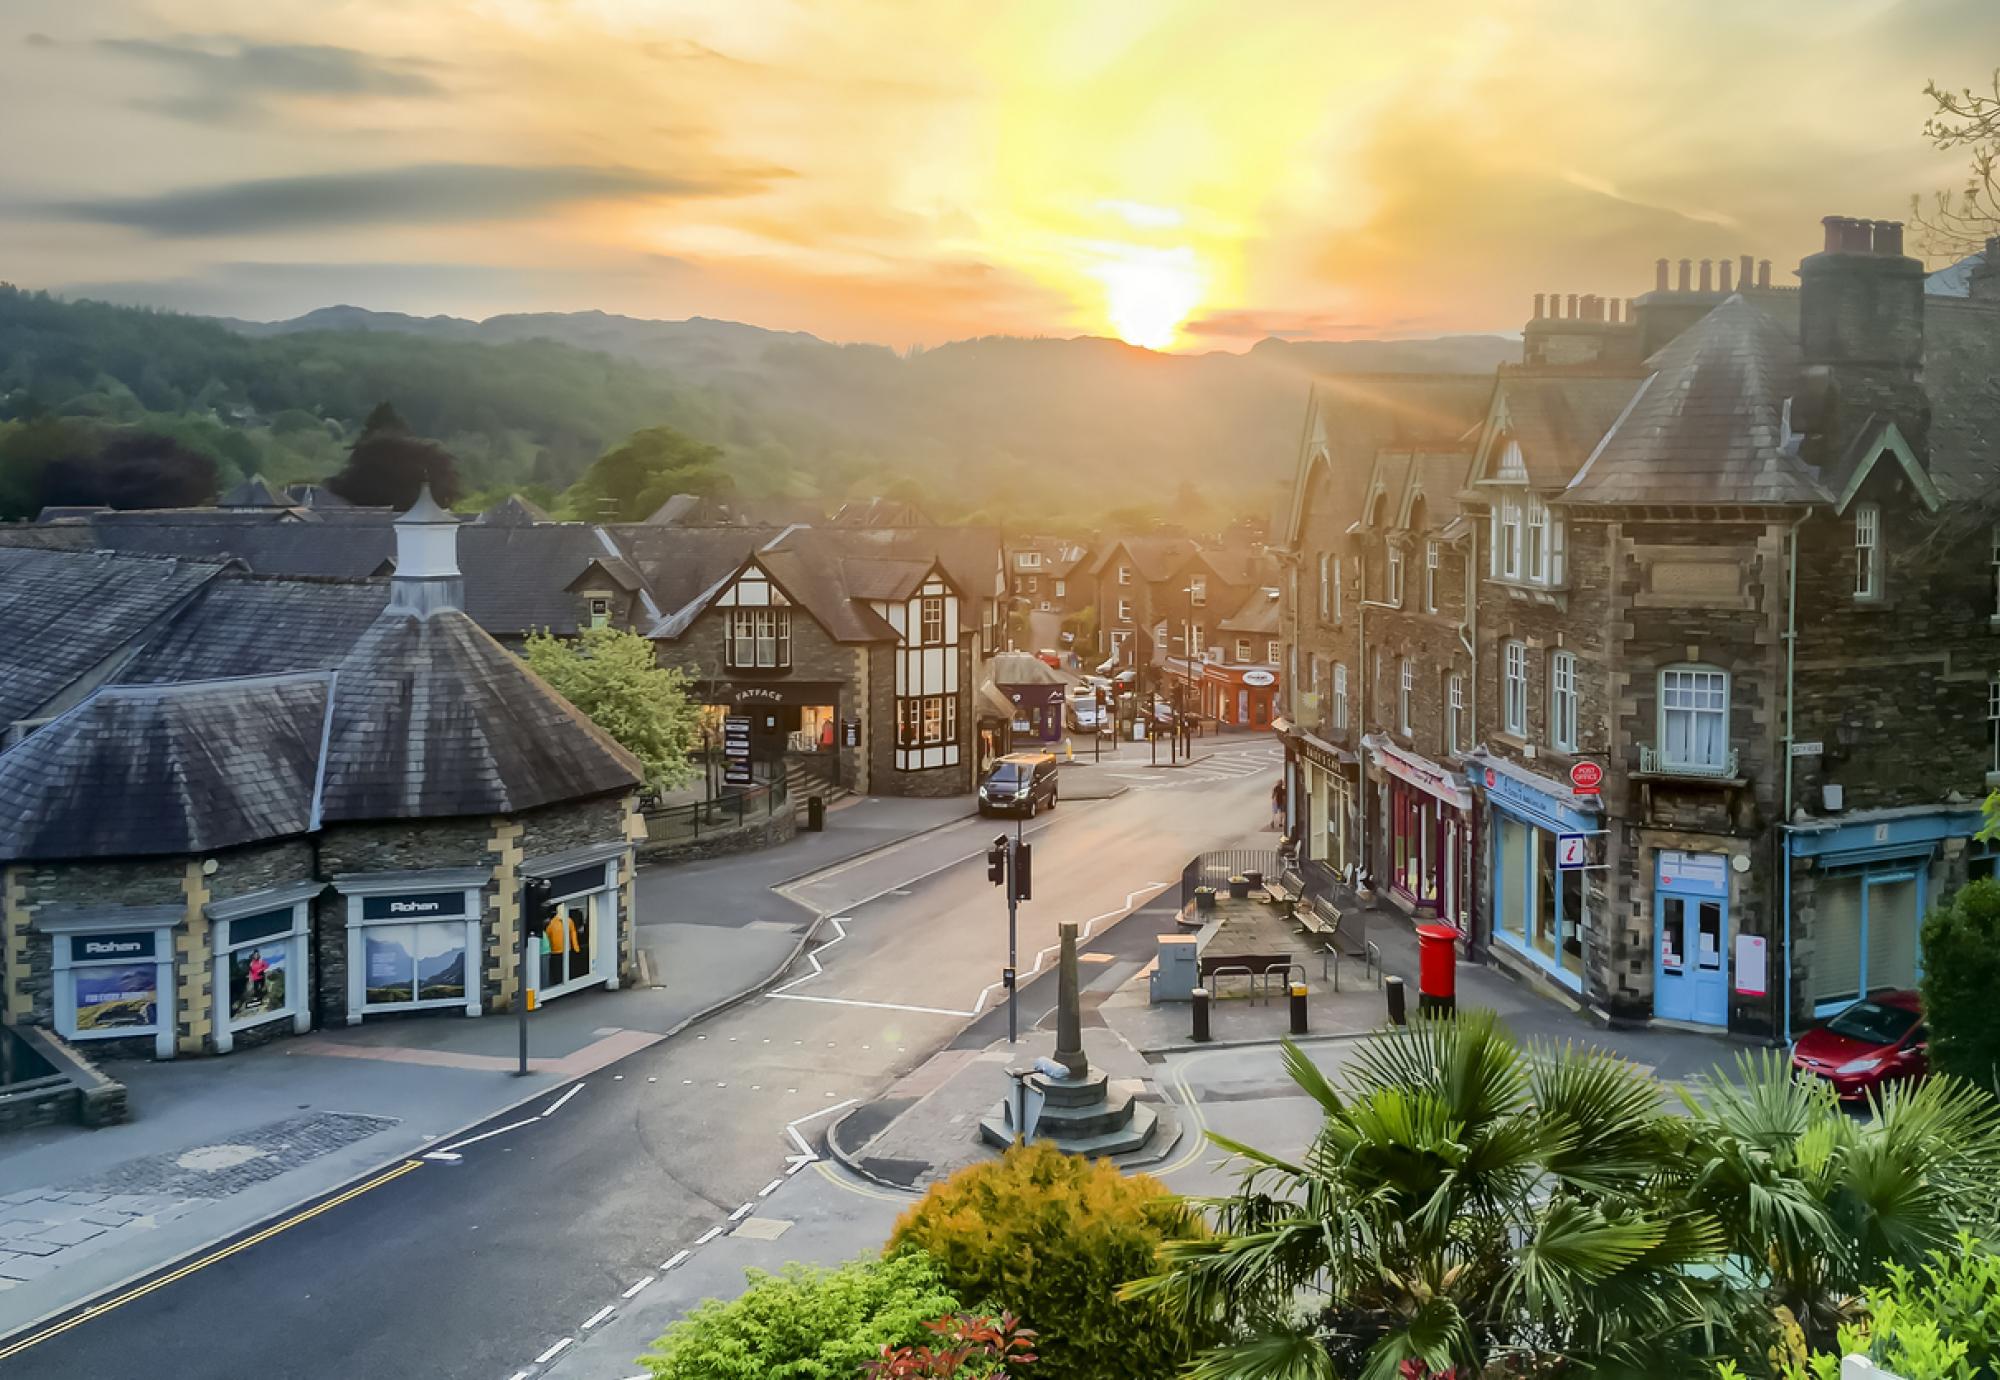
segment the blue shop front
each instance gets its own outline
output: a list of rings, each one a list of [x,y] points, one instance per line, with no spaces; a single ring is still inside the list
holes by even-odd
[[[1581,993],[1585,974],[1584,945],[1591,932],[1589,863],[1601,855],[1602,820],[1595,800],[1575,797],[1569,784],[1540,775],[1506,759],[1476,751],[1468,760],[1467,778],[1480,789],[1487,809],[1485,834],[1489,891],[1489,948],[1501,961],[1528,965],[1564,987]]]

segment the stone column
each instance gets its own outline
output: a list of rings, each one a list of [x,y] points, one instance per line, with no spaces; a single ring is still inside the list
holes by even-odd
[[[1081,1043],[1081,1025],[1079,963],[1077,950],[1078,926],[1074,921],[1060,924],[1059,993],[1057,1040],[1054,1059],[1065,1067],[1069,1078],[1081,1080],[1088,1074],[1089,1066]]]

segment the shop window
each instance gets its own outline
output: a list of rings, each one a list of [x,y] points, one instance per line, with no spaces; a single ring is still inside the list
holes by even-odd
[[[610,612],[610,599],[602,597],[592,597],[589,602],[589,626],[593,629],[601,629],[609,626]]]
[[[1334,665],[1332,695],[1333,704],[1332,711],[1333,715],[1332,726],[1337,731],[1347,730],[1349,719],[1348,692],[1348,667],[1343,663]]]
[[[1452,674],[1447,679],[1447,712],[1445,717],[1446,739],[1446,750],[1449,755],[1458,755],[1466,750],[1469,736],[1466,721],[1465,685],[1463,675]]]
[[[1426,541],[1423,586],[1423,604],[1426,612],[1434,613],[1438,612],[1437,585],[1441,557],[1440,544],[1435,540]]]
[[[1727,673],[1717,669],[1696,667],[1674,667],[1660,672],[1660,759],[1667,769],[1721,771],[1728,763],[1729,682]]]
[[[1386,602],[1400,607],[1404,599],[1404,554],[1400,546],[1391,541],[1387,546],[1387,587]]]
[[[1916,875],[1907,871],[1890,873],[1872,872],[1824,875],[1819,878],[1814,903],[1812,988],[1816,1010],[1826,1011],[1875,992],[1914,987],[1918,976],[1920,883]]]
[[[1581,984],[1583,948],[1582,936],[1587,926],[1587,899],[1581,872],[1561,872],[1556,866],[1556,834],[1496,811],[1495,871],[1496,934],[1543,966],[1560,975],[1573,987]]]
[[[468,970],[476,972],[479,912],[463,890],[350,896],[349,1013],[449,1006],[474,1007],[479,999],[476,986],[468,993]]]
[[[754,607],[732,609],[727,664],[731,669],[785,669],[791,665],[790,610],[785,608]]]
[[[1877,600],[1883,594],[1880,508],[1874,504],[1861,504],[1854,509],[1853,534],[1856,563],[1855,598],[1860,601]]]
[[[291,1020],[300,1031],[306,1028],[305,1003],[308,985],[305,950],[306,906],[303,901],[254,914],[213,920],[212,929],[215,947],[218,1048],[228,1049],[233,1033],[278,1020]]]
[[[1576,660],[1573,653],[1559,650],[1550,657],[1550,737],[1553,746],[1560,751],[1575,752],[1578,746],[1579,697],[1576,682]]]
[[[174,957],[172,929],[147,928],[89,933],[65,932],[54,935],[54,1014],[57,1033],[73,1041],[153,1036],[156,1056],[166,1058],[174,1053]]]
[[[1406,658],[1400,664],[1398,694],[1398,729],[1407,738],[1412,733],[1412,705],[1415,673],[1412,661]]]
[[[1503,725],[1506,732],[1518,738],[1525,738],[1527,731],[1527,707],[1528,699],[1527,676],[1527,649],[1524,643],[1510,640],[1504,647]]]

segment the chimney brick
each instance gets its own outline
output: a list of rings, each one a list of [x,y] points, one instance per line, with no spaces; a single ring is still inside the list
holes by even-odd
[[[1692,285],[1692,260],[1685,258],[1678,260],[1678,290],[1682,292],[1690,292]]]
[[[1667,291],[1669,286],[1669,261],[1665,258],[1661,258],[1656,261],[1656,277],[1655,290],[1662,292]]]
[[[1758,262],[1758,288],[1767,290],[1770,286],[1771,260],[1765,259]]]
[[[1747,290],[1753,285],[1754,261],[1751,255],[1745,254],[1740,257],[1740,271],[1738,276],[1739,290]]]
[[[1545,295],[1539,293],[1534,295],[1533,315],[1532,319],[1539,320],[1544,317]]]

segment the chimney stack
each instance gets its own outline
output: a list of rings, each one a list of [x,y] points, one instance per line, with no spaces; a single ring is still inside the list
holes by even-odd
[[[2000,235],[1986,239],[1980,263],[1973,266],[1969,275],[1969,294],[1971,298],[1984,301],[2000,301]]]
[[[1713,289],[1712,260],[1705,258],[1700,261],[1699,289],[1703,294],[1710,293]]]
[[[460,524],[456,517],[436,503],[426,481],[412,507],[394,521],[396,556],[390,599],[385,612],[425,617],[438,610],[463,608],[463,579],[455,556]]]
[[[1766,259],[1759,261],[1757,286],[1761,289],[1768,289],[1770,284],[1771,260]]]
[[[1669,261],[1665,258],[1661,258],[1656,261],[1656,276],[1655,291],[1666,292],[1669,287]]]
[[[1725,295],[1731,294],[1732,288],[1732,262],[1726,258],[1718,261],[1717,265],[1718,277],[1718,290]]]
[[[1534,295],[1532,319],[1539,320],[1543,318],[1545,305],[1545,294],[1538,293]]]
[[[1740,257],[1739,290],[1746,290],[1752,287],[1754,267],[1754,261],[1751,255],[1745,254]]]
[[[1683,258],[1678,261],[1678,291],[1687,292],[1691,290],[1691,259]]]

